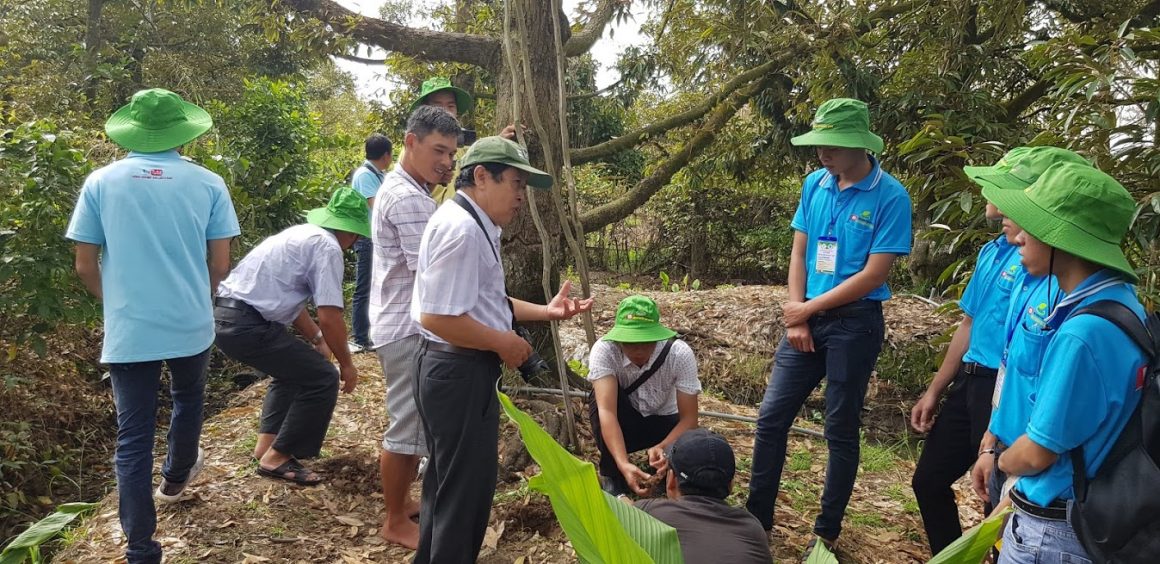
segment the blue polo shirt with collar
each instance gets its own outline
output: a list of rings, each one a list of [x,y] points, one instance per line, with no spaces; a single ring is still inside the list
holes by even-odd
[[[997,404],[992,413],[988,429],[1005,445],[1010,446],[1026,430],[1045,352],[1055,332],[1046,322],[1054,307],[1065,296],[1054,276],[1048,277],[1032,275],[1021,269],[1018,275],[1010,299],[1008,314],[1001,333],[1005,346],[996,386]]]
[[[101,285],[103,297],[104,337],[101,363],[128,363],[180,358],[199,354],[211,346],[215,335],[207,257],[207,241],[239,236],[240,229],[231,198],[222,178],[197,164],[185,160],[175,150],[158,153],[131,152],[127,157],[92,172],[85,180],[66,233],[67,239],[101,246]]]
[[[368,160],[364,160],[364,163],[357,168],[352,174],[351,179],[351,186],[367,199],[375,197],[382,183],[384,176],[384,172],[380,171]]]
[[[1100,290],[1057,312],[1055,319],[1064,319],[1047,349],[1026,433],[1031,441],[1059,455],[1057,462],[1038,474],[1020,477],[1015,486],[1031,501],[1044,507],[1057,499],[1074,499],[1073,472],[1069,451],[1081,446],[1084,454],[1087,476],[1092,477],[1098,471],[1140,400],[1138,380],[1147,361],[1142,351],[1129,336],[1109,321],[1094,315],[1071,315],[1076,311],[1097,301],[1112,300],[1124,304],[1142,320],[1146,314],[1138,300],[1133,286],[1123,282]],[[1089,277],[1073,293],[1077,295],[1086,288],[1119,276],[1112,271],[1104,270]]]
[[[815,299],[864,269],[870,254],[885,254],[906,255],[910,253],[912,236],[911,228],[912,212],[910,198],[901,183],[881,169],[877,159],[870,157],[873,165],[871,172],[862,180],[845,190],[839,191],[838,180],[822,168],[807,176],[803,184],[801,199],[791,224],[792,228],[807,235],[806,270],[806,299]],[[838,245],[834,273],[820,273],[817,268],[817,250],[819,237],[833,237]],[[892,296],[886,283],[868,293],[865,299],[880,301],[888,300]]]
[[[968,349],[961,360],[965,363],[974,363],[993,369],[998,369],[1005,345],[1003,332],[996,329],[1006,324],[1012,292],[1023,269],[1018,248],[1008,242],[1005,236],[1001,235],[983,246],[978,255],[975,269],[959,303],[964,313],[973,319]]]

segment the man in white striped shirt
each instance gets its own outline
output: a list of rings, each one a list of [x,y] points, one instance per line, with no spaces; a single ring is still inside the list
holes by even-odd
[[[386,540],[413,549],[417,547],[420,528],[410,517],[418,513],[418,502],[410,498],[409,486],[415,479],[420,458],[428,453],[423,430],[414,398],[417,358],[422,341],[419,324],[410,317],[410,307],[421,237],[426,224],[437,208],[430,190],[453,165],[460,125],[451,114],[436,106],[419,106],[408,119],[404,143],[406,149],[396,167],[387,174],[375,197],[371,222],[374,253],[370,299],[370,335],[386,380],[386,407],[390,421],[382,443],[380,473],[387,513],[379,534]]]

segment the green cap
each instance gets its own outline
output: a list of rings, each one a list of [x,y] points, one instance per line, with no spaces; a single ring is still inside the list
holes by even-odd
[[[307,222],[322,227],[352,233],[369,238],[371,234],[369,219],[369,210],[366,198],[349,186],[344,186],[337,189],[325,207],[311,210],[306,214]]]
[[[205,110],[184,100],[173,92],[162,89],[146,89],[138,92],[132,96],[130,103],[117,110],[106,122],[105,131],[111,140],[128,150],[151,153],[166,151],[183,145],[195,139],[210,129],[214,122]]]
[[[1044,171],[1056,164],[1069,162],[1077,164],[1091,166],[1089,162],[1075,152],[1061,148],[1049,146],[1038,146],[1034,147],[1018,147],[1009,151],[993,166],[964,166],[963,171],[972,181],[986,188],[1009,190],[1023,190],[1035,182]]]
[[[1023,190],[1004,190],[984,188],[984,194],[1002,213],[1030,235],[1050,246],[1086,260],[1121,272],[1132,282],[1139,280],[1121,249],[1120,244],[1127,232],[1135,211],[1135,202],[1126,189],[1110,176],[1087,164],[1068,162],[1054,165],[1043,172],[1033,184]]]
[[[539,189],[550,189],[552,185],[552,177],[547,173],[530,165],[526,148],[513,141],[497,136],[492,136],[479,139],[469,148],[460,163],[460,170],[468,166],[483,163],[495,163],[504,164],[525,171],[529,173],[528,185]]]
[[[812,126],[812,131],[792,138],[791,144],[797,146],[823,146],[866,149],[874,153],[881,153],[884,145],[882,138],[870,131],[869,124],[869,112],[866,104],[859,100],[847,98],[837,98],[826,101],[818,108]]]
[[[618,306],[614,327],[604,336],[605,340],[624,343],[642,343],[662,341],[674,337],[676,332],[660,324],[659,319],[659,310],[654,300],[642,295],[632,295],[623,299]]]
[[[466,91],[452,85],[449,79],[442,77],[432,77],[423,82],[421,88],[419,96],[412,103],[408,112],[413,112],[417,107],[423,103],[427,96],[435,92],[446,90],[451,91],[455,96],[456,100],[457,112],[462,114],[468,112],[473,108],[474,104],[472,96]]]

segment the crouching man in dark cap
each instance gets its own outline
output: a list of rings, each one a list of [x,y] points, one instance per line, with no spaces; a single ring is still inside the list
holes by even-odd
[[[676,529],[685,562],[690,564],[727,562],[731,564],[768,564],[772,562],[767,535],[758,520],[744,509],[730,506],[724,499],[730,494],[735,473],[735,457],[732,448],[722,436],[702,428],[684,432],[665,452],[670,467],[665,483],[667,499],[642,499],[634,505]]]

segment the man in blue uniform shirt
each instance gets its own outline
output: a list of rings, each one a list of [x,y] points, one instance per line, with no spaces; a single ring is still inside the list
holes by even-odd
[[[1017,234],[1009,225],[1000,236],[983,246],[979,253],[974,272],[959,303],[964,316],[949,345],[943,362],[925,394],[912,409],[911,424],[916,431],[927,434],[912,482],[932,553],[936,554],[963,534],[952,484],[969,470],[978,457],[977,451],[989,423],[997,373],[1005,346],[1004,333],[995,329],[1005,325],[1009,311],[1011,293],[1024,273],[1014,239]],[[1045,146],[1014,148],[994,166],[964,167],[964,171],[976,184],[1021,189],[1033,182],[1044,169],[1056,162],[1087,163],[1079,155],[1065,149]],[[994,204],[987,203],[985,214],[988,220],[1003,220]],[[939,398],[947,390],[946,400],[939,407]]]
[[[774,508],[785,459],[788,429],[808,396],[825,376],[825,434],[830,452],[820,514],[815,522],[814,533],[830,546],[840,534],[842,520],[854,486],[860,454],[860,413],[871,372],[881,348],[884,332],[881,302],[891,297],[886,281],[896,256],[909,254],[911,246],[911,202],[902,184],[881,169],[873,154],[883,150],[883,139],[870,132],[867,105],[856,99],[834,99],[821,104],[810,132],[792,139],[794,145],[814,146],[823,167],[806,177],[792,227],[795,231],[789,277],[789,299],[783,306],[786,333],[777,350],[771,378],[759,411],[747,508],[768,531],[773,525]]]
[[[369,302],[373,253],[373,244],[370,238],[361,238],[353,245],[357,258],[355,276],[355,287],[352,299],[352,340],[349,344],[350,352],[361,352],[373,348],[369,335]],[[365,161],[351,173],[350,186],[367,200],[368,208],[373,210],[375,197],[392,162],[392,144],[386,136],[376,133],[367,138],[364,145]]]
[[[1114,323],[1093,315],[1071,316],[1077,310],[1101,300],[1119,301],[1143,319],[1144,311],[1135,294],[1136,274],[1119,247],[1135,211],[1135,201],[1117,181],[1090,166],[1067,163],[1052,166],[1026,191],[984,189],[985,196],[1024,231],[1017,237],[1026,270],[1032,275],[1054,275],[1067,296],[1053,308],[1045,322],[1048,327],[1058,327],[1045,352],[1026,429],[999,458],[999,468],[1008,475],[1018,478],[1009,496],[1016,510],[1006,526],[1000,562],[1009,564],[1089,559],[1067,519],[1070,501],[1074,499],[1072,463],[1066,453],[1080,447],[1085,455],[1087,477],[1094,477],[1140,399],[1136,381],[1138,371],[1147,363],[1142,351]]]

